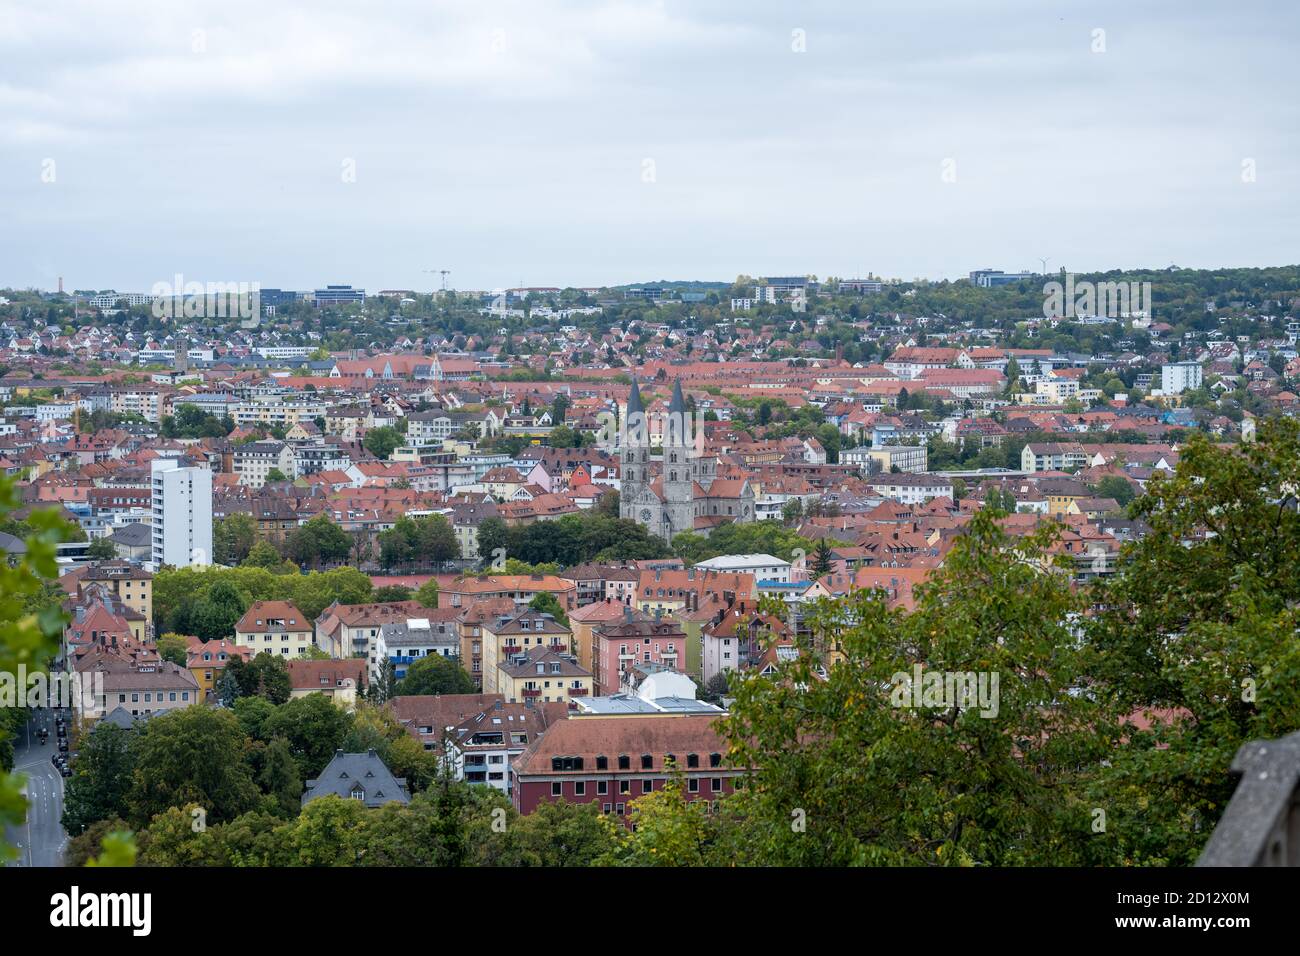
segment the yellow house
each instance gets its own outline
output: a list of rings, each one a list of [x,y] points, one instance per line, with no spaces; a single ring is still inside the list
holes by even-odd
[[[151,627],[153,623],[152,604],[152,588],[153,574],[125,561],[114,560],[94,563],[86,567],[78,582],[79,589],[94,584],[101,585],[116,596],[121,603],[143,615],[146,625]]]
[[[187,668],[199,686],[199,702],[211,700],[215,695],[215,690],[224,672],[227,662],[232,658],[238,656],[247,661],[252,657],[250,648],[241,647],[226,639],[204,642],[196,636],[189,636],[187,647]]]
[[[497,689],[508,703],[540,702],[545,703],[566,703],[574,698],[590,696],[593,690],[593,679],[590,671],[578,665],[574,657],[538,645],[528,652],[520,652],[497,666]]]
[[[551,615],[527,609],[520,613],[482,622],[481,628],[481,648],[482,688],[485,693],[502,693],[498,683],[501,677],[500,666],[521,654],[530,654],[539,649],[552,650],[565,655],[572,653],[572,636],[570,630],[556,621]]]

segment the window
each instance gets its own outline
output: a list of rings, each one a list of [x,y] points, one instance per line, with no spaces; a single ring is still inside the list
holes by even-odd
[[[625,794],[630,793],[630,781],[622,780],[619,783],[619,794]]]
[[[690,778],[688,781],[688,792],[693,793],[699,793],[699,780],[696,778]]]
[[[710,767],[721,767],[721,754],[715,752],[710,754],[709,761]]]
[[[606,795],[608,792],[608,781],[597,781],[597,795]]]
[[[551,794],[554,798],[562,795],[562,782],[556,781],[551,783]]]
[[[695,753],[691,753],[687,755],[687,768],[699,768],[699,755]]]
[[[608,758],[604,755],[598,755],[596,758],[596,769],[602,771],[608,769]]]
[[[575,796],[585,796],[585,781],[576,781],[574,785],[574,792]]]
[[[618,758],[618,769],[622,770],[626,770],[630,769],[630,757],[627,755],[620,755]]]
[[[653,756],[649,754],[643,754],[641,758],[641,769],[653,769]]]
[[[649,779],[642,780],[642,793],[648,793],[652,792],[653,788],[653,781]]]
[[[722,778],[713,778],[711,782],[711,788],[714,793],[720,793],[722,790]]]

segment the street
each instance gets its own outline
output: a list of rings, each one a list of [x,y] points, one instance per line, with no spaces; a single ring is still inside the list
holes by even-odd
[[[63,808],[64,779],[50,760],[58,750],[53,716],[48,709],[43,709],[29,721],[23,733],[14,740],[15,770],[27,776],[25,790],[29,804],[26,824],[6,828],[6,841],[17,849],[18,857],[9,866],[62,867],[66,838],[60,822]],[[42,745],[37,732],[43,727],[48,730],[48,741]]]

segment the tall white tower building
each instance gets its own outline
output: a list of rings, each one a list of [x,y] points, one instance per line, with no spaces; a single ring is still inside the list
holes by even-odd
[[[206,467],[185,466],[175,459],[155,459],[151,466],[152,490],[152,564],[156,569],[164,564],[179,567],[209,565],[212,561],[212,474]]]

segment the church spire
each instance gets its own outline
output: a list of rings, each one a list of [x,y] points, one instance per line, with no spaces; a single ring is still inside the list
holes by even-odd
[[[643,413],[644,410],[637,382],[634,376],[632,384],[631,391],[627,404],[627,415],[629,419],[634,413]]]
[[[669,414],[679,414],[684,413],[686,409],[681,386],[680,378],[675,380],[669,408]]]

